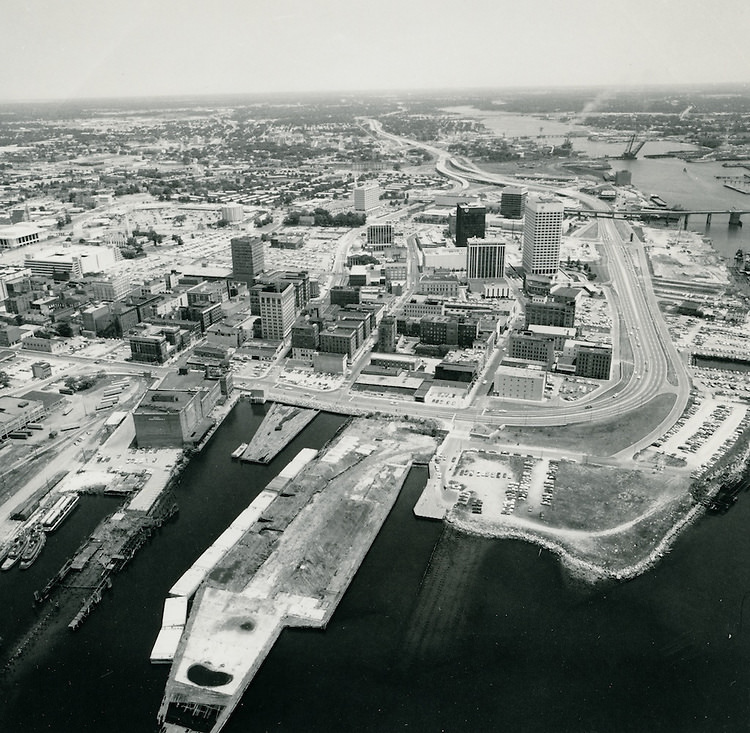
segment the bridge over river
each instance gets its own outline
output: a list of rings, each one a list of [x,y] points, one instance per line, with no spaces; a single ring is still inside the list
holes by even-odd
[[[736,208],[718,209],[673,209],[660,207],[656,208],[624,209],[612,209],[607,211],[593,210],[584,210],[573,208],[565,208],[565,214],[570,216],[623,219],[644,219],[648,222],[652,219],[665,219],[669,221],[683,221],[683,228],[687,227],[690,215],[706,215],[706,227],[710,226],[713,215],[729,215],[728,223],[729,227],[742,226],[741,215],[750,214],[750,209],[745,210]]]

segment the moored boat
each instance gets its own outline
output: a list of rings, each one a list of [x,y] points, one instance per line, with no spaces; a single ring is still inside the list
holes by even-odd
[[[238,458],[244,453],[247,448],[249,444],[243,442],[231,453],[231,457],[234,459]]]
[[[20,558],[20,569],[24,570],[29,568],[37,558],[41,552],[46,542],[46,536],[40,525],[34,525],[30,531],[28,540]]]
[[[75,507],[79,500],[78,494],[69,494],[60,497],[43,517],[41,521],[42,529],[46,532],[52,532],[56,530]]]
[[[22,532],[14,539],[6,558],[0,567],[0,570],[8,571],[19,562],[29,540],[28,532]]]

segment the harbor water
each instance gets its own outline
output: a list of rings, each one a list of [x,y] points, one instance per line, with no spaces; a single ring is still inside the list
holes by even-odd
[[[646,155],[659,155],[674,151],[696,149],[691,145],[673,141],[647,141],[636,160],[621,160],[616,158],[625,151],[628,136],[624,133],[622,142],[609,142],[587,136],[596,131],[571,121],[563,122],[515,114],[481,111],[471,107],[453,107],[450,111],[480,119],[493,133],[507,138],[544,136],[543,140],[559,146],[570,133],[573,150],[594,158],[608,156],[613,171],[626,169],[632,172],[632,185],[647,195],[658,195],[671,207],[679,205],[688,210],[727,210],[733,207],[742,210],[750,210],[750,196],[724,187],[723,177],[741,176],[750,172],[747,168],[726,167],[720,162],[687,162],[677,158],[647,158]],[[713,215],[710,227],[706,227],[706,216],[696,215],[690,218],[688,228],[710,238],[716,250],[732,265],[736,249],[741,248],[750,252],[750,214],[743,216],[744,226],[729,228],[727,215]]]
[[[580,731],[746,731],[750,713],[747,670],[750,659],[750,495],[745,493],[726,515],[708,516],[682,536],[674,548],[653,570],[627,583],[590,587],[568,579],[553,556],[527,543],[469,537],[414,517],[412,509],[426,478],[425,468],[414,468],[394,508],[326,630],[287,630],[281,635],[225,730],[229,733],[264,731],[456,731],[517,730],[526,732]],[[262,408],[240,402],[202,454],[191,460],[176,491],[181,510],[177,521],[162,528],[115,582],[105,599],[77,633],[62,633],[55,643],[24,658],[2,688],[0,730],[67,733],[151,733],[168,669],[149,665],[148,656],[159,626],[164,596],[180,574],[302,446],[319,447],[336,432],[343,419],[321,414],[269,467],[241,464],[228,456],[260,423]],[[2,598],[18,604],[20,572],[2,578]],[[83,521],[85,510],[68,522]]]

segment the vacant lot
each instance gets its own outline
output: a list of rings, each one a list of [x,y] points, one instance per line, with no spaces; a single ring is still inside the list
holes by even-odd
[[[545,520],[549,526],[562,528],[584,530],[595,532],[609,529],[633,521],[647,513],[656,505],[680,496],[688,496],[689,478],[634,470],[628,470],[602,466],[561,462],[554,490],[554,500],[545,512]]]

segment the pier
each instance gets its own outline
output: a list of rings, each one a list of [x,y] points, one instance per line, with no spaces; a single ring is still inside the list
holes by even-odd
[[[435,447],[434,438],[413,431],[407,423],[357,418],[318,459],[308,463],[301,457],[293,480],[286,479],[250,528],[235,543],[208,574],[195,595],[190,616],[177,650],[157,719],[166,733],[197,731],[219,733],[284,627],[325,628],[396,500],[414,457],[430,455]]]
[[[248,446],[239,458],[243,461],[267,464],[316,417],[319,411],[274,402],[257,430]]]

